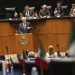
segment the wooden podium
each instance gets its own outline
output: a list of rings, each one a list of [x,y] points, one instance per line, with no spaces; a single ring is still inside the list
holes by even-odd
[[[15,52],[19,54],[23,52],[23,50],[33,50],[34,49],[33,46],[33,34],[31,33],[26,33],[24,34],[15,34],[15,44],[16,50],[15,48],[16,51]]]

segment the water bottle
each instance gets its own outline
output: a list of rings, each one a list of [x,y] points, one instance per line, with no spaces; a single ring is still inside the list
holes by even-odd
[[[36,67],[32,67],[31,75],[39,75]]]

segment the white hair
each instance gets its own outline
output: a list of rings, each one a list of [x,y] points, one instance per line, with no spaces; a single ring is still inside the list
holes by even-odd
[[[21,19],[24,20],[22,19],[26,19],[26,17],[22,17]]]

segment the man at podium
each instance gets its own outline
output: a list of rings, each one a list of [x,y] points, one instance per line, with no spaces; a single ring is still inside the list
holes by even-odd
[[[32,29],[31,25],[30,27],[30,22],[27,22],[27,21],[26,17],[22,17],[22,23],[19,24],[19,33],[21,34],[26,33],[30,33],[30,29]]]

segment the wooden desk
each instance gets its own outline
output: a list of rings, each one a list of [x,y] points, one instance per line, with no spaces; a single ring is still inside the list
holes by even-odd
[[[16,46],[15,50],[17,50],[14,52],[18,53],[22,53],[24,49],[25,50],[34,50],[33,41],[33,34],[31,33],[27,33],[25,34],[15,34],[15,48]]]

